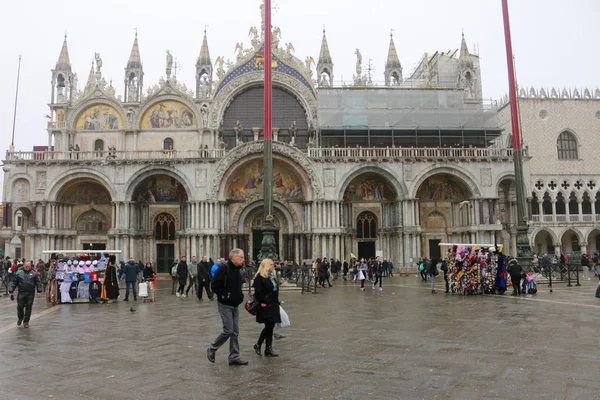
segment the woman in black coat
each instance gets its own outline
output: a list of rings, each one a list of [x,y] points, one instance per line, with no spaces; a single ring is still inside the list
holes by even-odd
[[[275,276],[273,259],[264,259],[261,263],[257,273],[254,279],[255,299],[260,305],[256,318],[256,322],[266,324],[258,340],[254,347],[256,353],[261,357],[261,345],[266,341],[266,346],[264,354],[267,357],[278,357],[278,354],[274,352],[272,347],[273,337],[273,331],[275,324],[281,323],[278,295],[278,284]]]

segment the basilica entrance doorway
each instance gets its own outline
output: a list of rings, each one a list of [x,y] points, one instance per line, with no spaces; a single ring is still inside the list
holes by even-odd
[[[375,246],[375,241],[359,241],[358,244],[358,257],[367,259],[371,258],[375,258],[376,253]]]
[[[158,273],[170,273],[171,267],[174,262],[175,244],[157,244],[157,257],[156,268]]]

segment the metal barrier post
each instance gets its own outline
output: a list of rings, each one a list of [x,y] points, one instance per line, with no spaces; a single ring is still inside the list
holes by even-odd
[[[552,284],[552,266],[550,263],[549,270],[549,285],[550,293],[554,292],[553,291]]]
[[[576,280],[577,282],[575,286],[581,286],[579,276],[579,266],[574,267],[576,268]]]
[[[567,286],[570,287],[572,286],[571,281],[571,269],[570,264],[566,264],[567,270],[567,280],[568,282]]]

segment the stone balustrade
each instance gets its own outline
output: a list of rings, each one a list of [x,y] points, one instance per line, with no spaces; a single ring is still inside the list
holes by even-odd
[[[137,161],[170,160],[177,161],[195,159],[213,161],[220,159],[225,155],[225,150],[221,149],[202,149],[200,150],[162,150],[140,151],[108,151],[110,150],[85,152],[79,151],[70,151],[66,152],[54,151],[29,151],[7,152],[6,155],[5,163],[41,162],[86,161],[128,161],[133,160]]]
[[[341,161],[348,162],[373,161],[489,161],[513,161],[513,149],[507,148],[391,148],[387,147],[385,148],[313,148],[309,149],[309,157],[317,161]],[[525,149],[523,154],[527,156]]]
[[[305,150],[310,158],[317,162],[322,161],[328,162],[403,161],[490,162],[513,162],[513,149],[507,148],[391,148],[312,148]],[[6,153],[5,163],[42,162],[83,161],[140,161],[171,160],[180,162],[191,159],[214,161],[221,159],[229,152],[236,150],[214,149],[201,149],[197,150],[150,150],[128,151],[70,151],[66,152],[56,151],[19,151]],[[523,149],[523,153],[527,158],[527,150]]]

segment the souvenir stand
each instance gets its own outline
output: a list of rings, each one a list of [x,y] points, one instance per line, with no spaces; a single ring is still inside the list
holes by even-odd
[[[445,254],[445,258],[448,268],[448,277],[451,293],[465,296],[469,295],[503,293],[506,289],[506,274],[504,268],[504,261],[501,252],[504,245],[482,244],[440,243],[439,246],[447,247]]]
[[[49,272],[51,278],[46,296],[49,303],[58,304],[88,303],[90,302],[99,303],[101,294],[103,281],[109,254],[120,254],[120,250],[48,250],[42,252],[46,256],[53,254],[59,254],[64,257],[56,261],[54,269]],[[70,260],[69,255],[75,255],[74,260]]]

